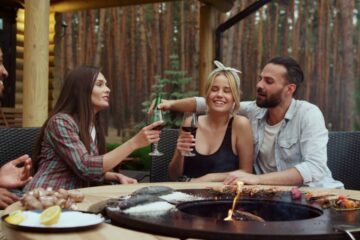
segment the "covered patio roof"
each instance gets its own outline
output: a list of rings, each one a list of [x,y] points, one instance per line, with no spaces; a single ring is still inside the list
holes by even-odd
[[[91,9],[103,8],[112,7],[125,6],[143,4],[148,4],[162,2],[167,2],[180,1],[178,0],[104,0],[100,1],[96,0],[50,0],[50,11],[59,12],[65,12],[78,10]],[[229,11],[233,6],[235,0],[198,0],[206,5],[210,5],[216,9],[223,12]],[[17,7],[21,8],[25,6],[25,0],[2,0],[2,3],[7,6]]]

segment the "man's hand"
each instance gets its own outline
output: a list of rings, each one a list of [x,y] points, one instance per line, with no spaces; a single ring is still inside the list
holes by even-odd
[[[24,155],[20,157],[7,163],[0,168],[0,187],[11,188],[15,188],[20,187],[24,185],[33,178],[30,175],[31,163],[31,159],[28,155]],[[21,163],[22,167],[18,167]]]
[[[137,182],[137,180],[133,178],[128,177],[122,174],[113,172],[106,172],[105,177],[105,179],[109,181],[114,181],[123,184],[136,184]]]
[[[166,111],[171,110],[171,105],[173,101],[171,100],[161,99],[161,103],[157,106],[157,108],[163,111]],[[149,115],[152,114],[153,110],[154,110],[155,100],[153,100],[149,108],[148,113]]]
[[[248,173],[241,170],[235,170],[237,171],[230,172],[226,178],[225,177],[224,184],[227,185],[236,184],[237,181],[241,181],[245,183],[246,184],[253,185],[260,184],[260,179],[258,175]]]
[[[194,97],[188,97],[188,98],[173,100],[168,100],[162,99],[160,104],[158,105],[158,109],[165,111],[172,110],[170,111],[187,112],[195,112],[196,110],[196,101]],[[155,101],[154,100],[150,107],[148,112],[149,114],[152,113],[154,106]]]
[[[0,188],[0,209],[5,209],[6,207],[19,200],[19,198],[14,194],[10,192],[6,189],[4,188]]]

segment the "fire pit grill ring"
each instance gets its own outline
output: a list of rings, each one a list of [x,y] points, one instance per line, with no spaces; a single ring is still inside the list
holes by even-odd
[[[259,199],[242,199],[237,202],[235,210],[238,209],[249,212],[264,219],[266,222],[281,221],[288,221],[303,220],[318,217],[322,215],[323,211],[314,207],[301,204],[297,204],[288,202]],[[177,209],[183,212],[194,216],[211,218],[221,222],[227,216],[227,212],[232,206],[232,200],[228,199],[229,200],[219,200],[215,201],[211,200],[207,200],[190,202],[185,202],[177,205]]]
[[[227,205],[231,204],[232,197],[224,197],[214,196],[207,190],[179,190],[183,192],[199,196],[204,196],[205,200],[182,203],[178,204],[176,209],[164,213],[160,215],[131,215],[105,208],[106,215],[111,219],[112,224],[123,227],[139,231],[160,235],[175,237],[182,239],[190,238],[211,239],[287,239],[295,240],[298,239],[324,239],[328,240],[333,239],[349,239],[344,232],[334,230],[334,225],[350,225],[359,226],[360,220],[360,211],[349,211],[339,212],[333,209],[326,209],[322,210],[317,204],[308,204],[305,200],[297,201],[293,201],[288,193],[283,195],[271,198],[240,198],[239,205],[252,201],[267,204],[271,206],[275,204],[282,204],[291,208],[308,209],[311,213],[306,219],[296,220],[292,219],[274,220],[272,221],[268,220],[264,223],[235,221],[236,222],[226,222],[222,220],[222,215],[226,215],[226,212],[220,214],[217,218],[210,215],[210,217],[200,215],[190,211],[197,205],[207,205],[212,203],[219,206],[223,204]],[[360,237],[360,232],[352,233],[356,238]]]

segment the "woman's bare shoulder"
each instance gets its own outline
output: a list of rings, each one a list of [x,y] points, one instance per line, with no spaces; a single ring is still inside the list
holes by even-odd
[[[236,115],[235,117],[234,115],[233,126],[238,127],[250,127],[250,123],[249,119],[243,116]]]
[[[234,134],[238,134],[243,135],[245,133],[251,132],[251,126],[250,122],[246,117],[242,116],[234,116],[234,118],[232,126]]]

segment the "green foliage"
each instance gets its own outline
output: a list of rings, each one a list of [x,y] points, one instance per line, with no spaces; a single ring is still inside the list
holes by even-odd
[[[151,156],[149,156],[149,152],[151,151],[151,145],[144,147],[136,150],[129,155],[129,157],[137,159],[138,160],[131,161],[127,161],[123,163],[122,162],[121,169],[134,170],[150,170],[151,160]],[[114,149],[120,145],[122,144],[116,144],[108,143],[106,146],[108,152]]]
[[[180,66],[179,59],[177,55],[170,55],[170,61],[171,69],[164,71],[164,78],[157,77],[156,83],[152,87],[151,99],[155,99],[156,93],[161,93],[163,99],[180,99],[184,98],[198,95],[198,91],[189,91],[188,86],[192,79],[191,77],[187,77],[185,71],[180,70]],[[182,118],[182,113],[178,112],[165,112],[164,116],[166,123],[166,128],[179,128],[181,124]],[[147,111],[150,105],[151,101],[146,101],[141,104],[145,107],[144,111]]]
[[[163,99],[179,99],[198,95],[198,91],[190,91],[188,86],[192,79],[191,77],[187,77],[185,71],[180,70],[180,66],[178,56],[174,55],[170,55],[171,65],[171,69],[164,71],[164,78],[157,77],[156,83],[152,87],[151,99],[155,99],[156,93],[161,93]],[[128,156],[130,157],[139,159],[140,160],[130,161],[124,162],[121,166],[122,169],[133,170],[149,170],[151,163],[151,157],[148,155],[151,150],[151,146],[150,145],[143,148],[136,150]],[[166,128],[179,128],[181,124],[182,120],[182,113],[176,112],[166,112],[164,116],[166,123]],[[128,135],[132,136],[136,134],[139,130],[146,125],[146,120],[145,120],[132,127],[131,133]],[[121,144],[115,144],[107,143],[107,151],[111,151]],[[142,103],[143,107],[144,107],[143,111],[147,112],[151,102],[150,100]]]

